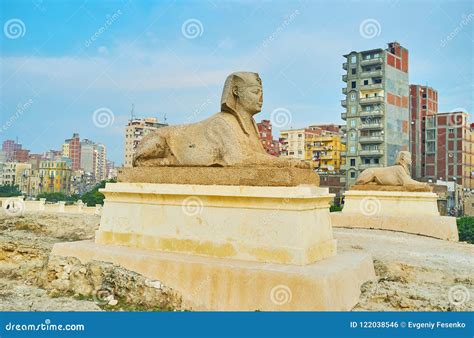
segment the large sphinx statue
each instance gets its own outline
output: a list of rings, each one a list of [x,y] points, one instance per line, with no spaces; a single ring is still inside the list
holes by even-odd
[[[392,186],[401,186],[405,190],[430,191],[431,190],[428,184],[416,181],[411,178],[410,172],[409,168],[412,162],[411,159],[411,153],[407,151],[400,151],[397,155],[395,165],[387,167],[365,169],[359,176],[356,181],[354,188],[361,185]]]
[[[257,73],[243,72],[237,72],[228,76],[224,86],[221,102],[221,112],[217,113],[205,120],[194,124],[171,126],[161,128],[143,138],[133,160],[133,167],[182,166],[256,166],[309,168],[309,164],[305,162],[286,158],[275,157],[266,153],[260,141],[257,127],[253,116],[261,111],[263,100],[262,83]]]

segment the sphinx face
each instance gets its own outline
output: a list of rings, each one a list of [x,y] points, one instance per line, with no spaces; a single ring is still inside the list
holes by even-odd
[[[253,115],[261,111],[263,103],[263,92],[261,86],[245,86],[238,89],[238,104],[246,111]]]

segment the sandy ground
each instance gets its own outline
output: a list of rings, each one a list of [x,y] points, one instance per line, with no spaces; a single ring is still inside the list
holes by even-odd
[[[432,238],[389,231],[338,228],[334,230],[340,252],[368,252],[372,255],[378,279],[363,285],[359,304],[355,307],[354,311],[459,311],[474,310],[474,245],[444,241]],[[59,242],[91,239],[99,224],[99,217],[91,215],[76,215],[37,213],[29,213],[21,217],[0,216],[0,310],[13,311],[41,311],[45,310],[78,311],[116,310],[95,299],[79,297],[75,289],[68,292],[59,292],[45,283],[47,271],[49,254],[53,244]],[[151,282],[141,276],[113,267],[81,266],[74,273],[83,273],[82,279],[74,276],[73,280],[84,280],[83,288],[88,287],[86,277],[94,273],[93,281],[101,276],[112,284],[120,282],[122,286],[138,285],[132,294],[149,301],[139,306],[127,307],[120,302],[118,306],[127,310],[133,309],[144,310],[147,306],[154,311],[155,305],[178,304],[172,291],[147,287]],[[164,294],[167,300],[163,304]]]

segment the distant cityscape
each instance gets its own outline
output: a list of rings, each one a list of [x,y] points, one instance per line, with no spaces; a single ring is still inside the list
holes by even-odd
[[[436,89],[427,85],[409,84],[409,51],[397,42],[390,42],[386,49],[379,48],[357,52],[353,51],[345,55],[346,60],[341,67],[347,72],[342,75],[344,99],[340,103],[344,110],[340,116],[346,124],[317,124],[295,129],[282,129],[278,138],[273,133],[271,120],[263,120],[257,124],[263,148],[271,155],[289,157],[311,162],[312,168],[321,175],[321,186],[326,186],[340,199],[345,190],[354,184],[360,172],[368,168],[392,165],[398,152],[404,150],[412,152],[412,178],[438,186],[438,193],[445,198],[445,210],[457,213],[472,209],[471,194],[474,188],[473,133],[474,124],[470,124],[467,112],[459,110],[448,112],[438,112],[438,93]],[[107,161],[106,145],[87,139],[80,139],[79,133],[74,133],[70,139],[66,139],[59,150],[50,150],[40,154],[32,154],[16,140],[4,140],[0,154],[0,185],[17,185],[22,193],[32,198],[41,193],[60,192],[66,194],[81,194],[91,189],[100,181],[117,178],[117,169],[113,161]],[[139,143],[146,134],[168,125],[153,117],[138,118],[132,117],[124,128],[124,167],[131,167],[134,154]]]

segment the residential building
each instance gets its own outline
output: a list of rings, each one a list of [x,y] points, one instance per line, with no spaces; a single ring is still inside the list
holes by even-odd
[[[99,182],[106,179],[107,177],[107,167],[106,152],[106,148],[104,144],[95,144],[95,149],[94,147],[96,159],[95,160],[95,170],[94,172],[96,180],[97,181]]]
[[[425,135],[425,149],[421,154],[422,158],[421,167],[421,176],[426,179],[454,182],[456,186],[462,187],[470,190],[474,189],[474,164],[473,131],[468,121],[468,113],[461,111],[453,112],[439,113],[425,117],[424,129],[421,130]]]
[[[15,162],[7,162],[3,163],[1,175],[0,180],[0,185],[16,185],[20,186],[23,182],[22,181],[24,178],[25,170],[31,169],[31,164],[27,163]]]
[[[39,190],[44,193],[60,192],[65,194],[69,194],[71,190],[72,168],[72,160],[64,157],[53,161],[49,160],[45,160],[40,162],[39,174]]]
[[[342,68],[348,72],[343,75],[343,80],[346,84],[342,91],[346,96],[340,103],[346,109],[341,118],[347,122],[344,128],[346,147],[346,163],[343,168],[347,173],[346,185],[349,187],[354,184],[359,173],[366,168],[392,165],[395,161],[398,151],[409,150],[409,111],[408,50],[396,42],[390,42],[387,49],[380,48],[358,52],[353,51],[343,56],[347,59]]]
[[[272,133],[272,126],[270,120],[263,120],[257,124],[260,139],[264,148],[268,154],[275,156],[280,156],[279,141],[274,139]]]
[[[85,139],[80,142],[80,150],[81,148],[80,157],[80,169],[90,173],[95,174],[97,157],[96,150],[96,146],[94,142],[88,139]]]
[[[151,132],[159,128],[168,125],[166,124],[159,123],[157,119],[152,117],[141,119],[136,118],[129,120],[125,130],[125,156],[124,167],[132,167],[133,156],[134,156],[136,149],[142,138]]]
[[[70,139],[65,140],[65,144],[69,145],[67,146],[66,147],[63,143],[62,150],[62,155],[71,159],[72,163],[72,170],[75,171],[79,170],[81,167],[80,158],[81,160],[81,144],[80,137],[78,133],[74,133],[72,138]],[[65,156],[65,150],[67,155],[69,156]]]
[[[341,141],[341,137],[339,133],[322,129],[316,126],[310,126],[309,128],[315,132],[319,128],[318,133],[308,134],[305,139],[305,159],[313,161],[313,167],[319,171],[330,172],[339,172],[342,164],[344,164],[345,159],[340,155],[346,150],[345,145]]]
[[[62,156],[65,157],[70,158],[70,143],[66,142],[64,144],[63,142],[62,149]]]
[[[18,150],[22,148],[21,144],[19,144],[14,140],[5,140],[2,144],[2,151],[5,153],[6,157],[6,161],[12,161],[13,157],[14,151]]]
[[[412,177],[419,179],[425,177],[426,147],[426,137],[425,126],[426,116],[432,116],[438,113],[438,92],[431,87],[411,84],[410,87],[410,151],[412,155]]]
[[[308,160],[306,150],[306,143],[310,140],[313,135],[319,132],[308,128],[302,128],[300,129],[293,129],[280,131],[281,157],[289,157],[301,160]]]

